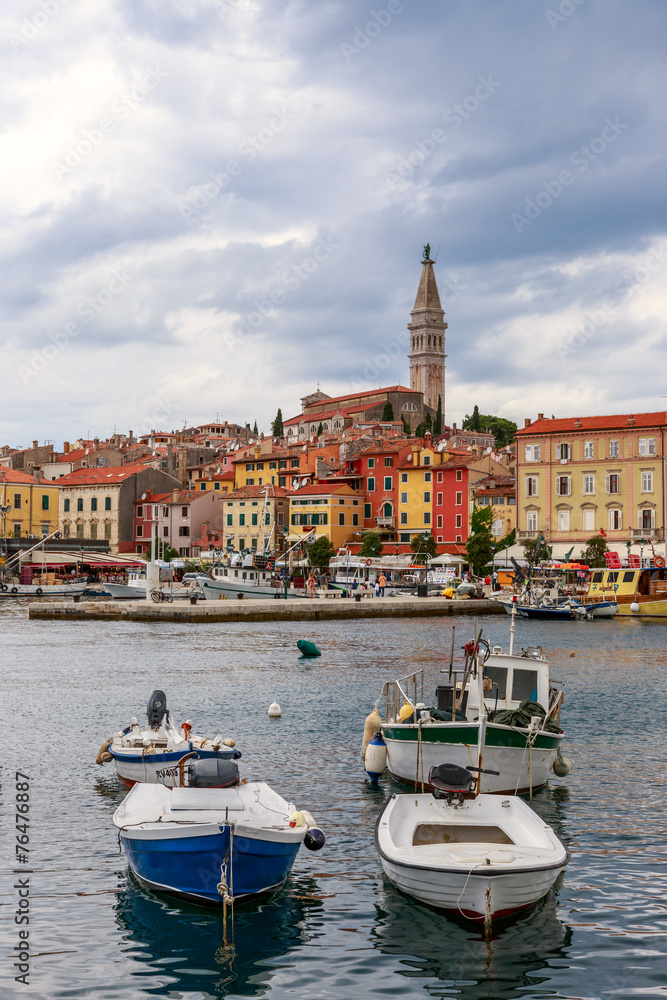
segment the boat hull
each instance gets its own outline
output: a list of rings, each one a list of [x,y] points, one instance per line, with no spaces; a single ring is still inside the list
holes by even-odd
[[[619,615],[623,616],[640,617],[658,617],[667,618],[667,599],[658,600],[644,599],[639,595],[635,600],[639,605],[639,611],[632,611],[631,606],[634,599],[631,598],[628,602],[619,597]]]
[[[104,587],[107,593],[114,599],[145,599],[146,595],[146,586],[129,586],[125,584],[121,584],[105,583]]]
[[[447,762],[463,767],[477,764],[478,727],[476,723],[421,725],[421,740],[419,740],[419,726],[402,724],[384,724],[381,729],[387,750],[387,768],[392,777],[401,782],[429,789],[427,778],[432,766]],[[528,742],[532,735],[528,731],[488,723],[483,762],[486,769],[500,771],[499,775],[486,774],[482,776],[481,791],[496,794],[513,794],[535,790],[546,784],[563,737],[557,733],[539,733],[529,749]],[[418,750],[421,755],[418,768]]]
[[[86,588],[86,583],[82,584],[56,585],[28,585],[22,584],[6,585],[7,590],[0,590],[0,598],[29,597],[57,597],[79,595],[83,594]]]
[[[264,600],[274,600],[284,598],[284,589],[249,584],[237,583],[220,580],[211,580],[199,578],[199,583],[207,600],[232,599],[232,600],[242,598]],[[304,591],[293,588],[288,588],[288,598],[303,598],[307,596]]]
[[[235,902],[244,901],[275,890],[282,885],[292,869],[301,841],[284,842],[245,835],[243,828],[235,828],[230,852],[230,829],[229,825],[206,824],[191,830],[177,831],[178,836],[166,835],[159,838],[145,835],[147,831],[121,832],[121,841],[133,872],[142,883],[151,889],[202,905],[221,906],[223,901],[217,887],[221,879],[221,867],[226,861],[230,892]]]
[[[186,748],[184,750],[142,755],[141,751],[135,752],[122,752],[110,746],[109,751],[113,757],[118,780],[127,787],[131,787],[137,783],[158,783],[158,774],[166,769],[176,773],[163,775],[159,780],[168,788],[180,785],[178,770],[179,762],[188,755],[195,753],[197,759],[234,759],[241,755],[233,749],[218,752]],[[188,763],[196,758],[190,757]]]

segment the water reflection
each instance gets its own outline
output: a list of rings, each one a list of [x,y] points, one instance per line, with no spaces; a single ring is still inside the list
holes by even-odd
[[[514,1000],[525,996],[527,989],[536,989],[550,978],[549,969],[566,957],[573,931],[557,915],[555,895],[553,891],[520,919],[496,926],[493,939],[487,944],[478,929],[467,923],[455,921],[418,904],[388,887],[381,905],[377,905],[377,922],[371,933],[372,944],[384,954],[399,957],[399,974],[410,979],[437,979],[439,985],[424,983],[424,989],[442,997],[442,984],[455,989],[456,995],[464,1000]]]
[[[136,962],[137,989],[163,996],[168,983],[169,995],[177,996],[180,987],[190,995],[196,990],[201,997],[221,998],[232,992],[237,996],[261,997],[266,994],[276,970],[290,964],[283,961],[292,951],[314,937],[316,932],[310,929],[313,918],[322,908],[316,882],[309,878],[291,878],[283,890],[264,902],[238,907],[234,919],[234,947],[224,948],[222,914],[186,904],[177,904],[141,888],[129,875],[122,891],[118,892],[115,910],[116,921],[124,936],[121,949]],[[158,971],[164,980],[158,988],[141,982],[142,977],[154,978]],[[231,936],[231,928],[228,922],[228,940]]]

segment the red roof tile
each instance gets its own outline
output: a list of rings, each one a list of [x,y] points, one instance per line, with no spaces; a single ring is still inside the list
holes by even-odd
[[[102,486],[106,484],[113,485],[121,482],[130,477],[146,470],[146,466],[143,463],[116,467],[101,467],[83,468],[76,470],[57,480],[58,486],[98,485]]]
[[[18,484],[36,484],[34,477],[21,471],[8,468],[0,468],[0,487],[3,482]],[[39,485],[55,485],[50,481],[42,481]]]
[[[554,419],[544,418],[533,422],[530,426],[517,429],[517,435],[531,436],[554,433],[601,430],[611,429],[615,430],[664,426],[667,422],[667,412],[659,412],[628,414],[619,414],[585,417],[558,418]],[[628,423],[629,419],[634,421],[633,425]],[[575,428],[575,422],[581,425]]]

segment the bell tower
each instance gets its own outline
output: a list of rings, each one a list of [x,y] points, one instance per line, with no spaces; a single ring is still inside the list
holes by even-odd
[[[441,306],[434,270],[434,262],[430,257],[430,247],[428,243],[424,248],[424,256],[422,262],[422,271],[415,302],[408,327],[411,336],[409,357],[410,363],[410,388],[423,393],[425,405],[437,410],[439,397],[442,402],[443,424],[445,411],[445,332],[448,325],[444,320],[444,312]]]

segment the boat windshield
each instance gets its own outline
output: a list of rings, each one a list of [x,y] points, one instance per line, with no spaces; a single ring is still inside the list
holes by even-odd
[[[486,677],[490,678],[493,686],[490,692],[491,697],[495,697],[497,693],[498,700],[502,700],[506,699],[508,671],[507,667],[502,667],[485,665],[484,669],[484,673]]]

